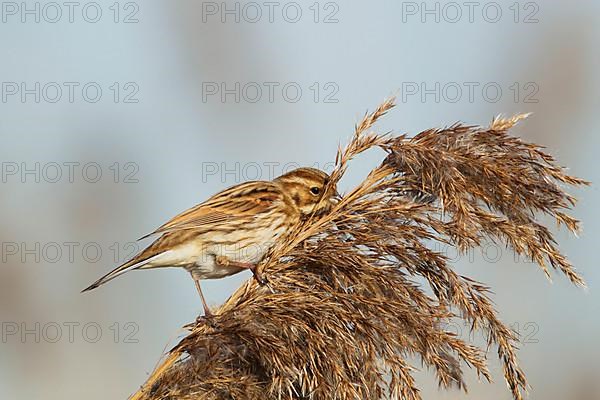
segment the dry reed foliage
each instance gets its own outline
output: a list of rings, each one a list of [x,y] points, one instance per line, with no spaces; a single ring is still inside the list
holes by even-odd
[[[515,399],[521,399],[528,385],[516,358],[517,337],[497,316],[485,286],[454,272],[445,256],[431,249],[435,241],[464,250],[479,245],[484,238],[499,241],[539,263],[548,276],[548,265],[563,272],[574,284],[583,285],[583,281],[557,248],[550,231],[536,220],[535,214],[546,214],[575,232],[579,223],[564,212],[576,202],[559,185],[586,185],[585,181],[567,175],[540,147],[508,135],[506,131],[525,116],[494,119],[488,128],[457,124],[445,129],[424,131],[412,138],[367,133],[376,121],[395,105],[391,98],[357,124],[352,142],[338,153],[332,181],[338,183],[352,157],[375,146],[385,150],[389,155],[327,215],[311,217],[296,228],[290,239],[279,244],[261,266],[269,283],[265,287],[248,280],[217,312],[212,322],[191,325],[191,333],[173,349],[167,359],[133,399],[421,399],[409,360],[417,360],[435,372],[441,387],[464,387],[462,366],[469,366],[487,381],[491,378],[486,366],[486,353],[443,328],[458,317],[487,334],[488,346],[495,346],[504,368],[504,377]]]

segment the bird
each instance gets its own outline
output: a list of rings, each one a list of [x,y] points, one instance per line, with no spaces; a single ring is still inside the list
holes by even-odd
[[[161,235],[147,247],[131,259],[100,278],[81,292],[90,291],[129,271],[168,267],[182,267],[190,273],[202,302],[205,317],[212,316],[200,285],[200,279],[217,279],[232,275],[247,269],[251,270],[259,282],[265,283],[257,273],[256,266],[277,242],[284,239],[298,222],[307,216],[328,212],[341,198],[334,183],[330,183],[330,176],[325,172],[315,168],[304,167],[292,170],[270,181],[259,180],[242,183],[221,191],[203,202],[177,215],[141,239],[156,235]]]

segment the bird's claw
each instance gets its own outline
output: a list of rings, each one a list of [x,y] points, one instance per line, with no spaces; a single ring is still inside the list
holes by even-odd
[[[255,272],[253,274],[257,282],[262,286],[264,286],[268,284],[268,281],[262,274]]]

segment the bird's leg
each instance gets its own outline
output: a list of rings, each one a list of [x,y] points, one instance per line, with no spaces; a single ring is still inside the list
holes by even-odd
[[[209,308],[207,304],[202,291],[201,288],[199,280],[195,279],[194,280],[195,284],[203,305],[204,311],[204,317],[212,317],[212,313]]]
[[[252,263],[239,262],[230,260],[227,256],[217,256],[215,259],[216,263],[222,266],[230,266],[248,269],[252,272],[255,279],[262,285],[266,284],[267,282],[257,270],[257,265]]]

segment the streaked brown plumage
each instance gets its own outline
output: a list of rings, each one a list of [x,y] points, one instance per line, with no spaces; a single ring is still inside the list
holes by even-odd
[[[270,181],[251,181],[234,186],[215,195],[204,202],[176,216],[145,237],[157,234],[162,235],[135,257],[104,276],[83,291],[91,290],[130,270],[169,267],[182,267],[191,273],[203,303],[206,315],[210,313],[199,285],[199,279],[216,279],[231,275],[246,269],[253,270],[276,242],[286,235],[289,231],[303,216],[328,210],[338,197],[335,187],[327,188],[329,176],[322,171],[312,168],[299,168]]]

